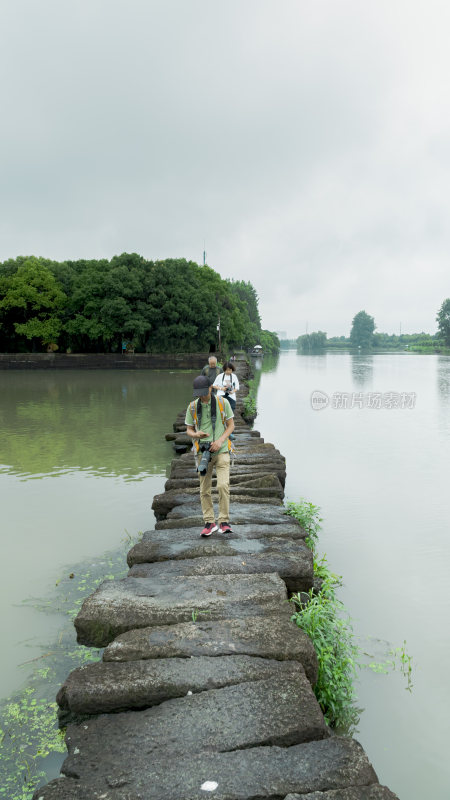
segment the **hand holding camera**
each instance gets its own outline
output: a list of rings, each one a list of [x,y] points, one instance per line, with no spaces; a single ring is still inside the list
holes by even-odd
[[[200,445],[200,450],[202,454],[200,460],[198,464],[198,471],[201,476],[207,475],[206,474],[211,457],[210,446],[210,442]]]

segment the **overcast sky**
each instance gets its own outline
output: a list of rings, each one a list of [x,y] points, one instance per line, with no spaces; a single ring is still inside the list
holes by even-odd
[[[0,7],[1,120],[0,125],[0,260],[26,253],[57,259],[111,257],[126,250],[149,258],[184,257],[200,262],[206,239],[207,262],[224,277],[250,280],[258,291],[264,328],[287,331],[289,336],[320,329],[331,335],[348,335],[353,317],[362,308],[372,315],[380,332],[436,331],[435,312],[450,293],[450,135],[450,4],[443,0],[2,0]]]

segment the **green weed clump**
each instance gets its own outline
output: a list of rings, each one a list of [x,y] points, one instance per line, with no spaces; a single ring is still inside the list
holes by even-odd
[[[288,502],[287,514],[297,519],[307,532],[306,543],[314,555],[314,575],[319,588],[309,590],[307,602],[304,595],[296,594],[291,598],[298,608],[292,618],[310,638],[315,648],[318,659],[318,679],[314,689],[326,721],[332,727],[350,733],[357,724],[359,717],[354,686],[358,664],[359,649],[355,642],[351,623],[343,605],[336,595],[336,588],[341,585],[341,577],[330,572],[325,555],[319,561],[316,551],[322,520],[319,507],[303,499],[298,503]]]
[[[257,410],[256,398],[249,394],[244,400],[243,405],[244,411],[244,415],[243,413],[244,418],[250,418],[256,416]]]
[[[7,703],[2,714],[0,733],[0,743],[5,746],[9,757],[14,759],[16,769],[22,773],[22,782],[17,781],[16,775],[9,772],[3,778],[4,782],[0,787],[0,797],[28,800],[31,796],[39,781],[45,778],[45,772],[39,769],[39,762],[53,752],[65,753],[64,734],[56,728],[55,722],[57,708],[56,703],[37,698],[34,686],[26,688],[14,702]]]
[[[249,391],[248,395],[244,398],[243,405],[243,418],[254,419],[257,414],[257,404],[256,399],[259,380],[258,382],[254,379],[250,379],[248,382]]]
[[[351,620],[342,602],[337,598],[336,589],[342,585],[342,577],[330,572],[325,555],[319,559],[316,551],[322,520],[319,507],[303,499],[298,503],[288,502],[286,513],[298,520],[307,532],[306,543],[313,553],[315,587],[309,591],[307,599],[304,594],[293,595],[291,600],[298,608],[291,618],[312,640],[318,659],[318,678],[314,691],[328,725],[342,733],[351,734],[357,726],[361,710],[358,706],[354,685],[358,670],[366,666],[376,672],[388,672],[398,665],[407,682],[406,690],[412,691],[412,659],[406,650],[406,641],[398,648],[388,651],[391,658],[383,662],[366,664],[363,660],[364,652],[356,642]]]
[[[300,595],[294,595],[292,601],[299,607],[292,618],[311,639],[318,657],[318,679],[314,688],[316,696],[328,725],[343,732],[350,733],[357,726],[360,711],[357,706],[354,685],[358,666],[359,648],[355,643],[352,627],[348,616],[344,616],[345,608],[335,595],[335,588],[341,584],[328,569],[325,558],[320,561],[321,589],[317,593],[310,589],[307,603]]]
[[[302,498],[299,503],[291,502],[287,502],[287,514],[297,519],[305,530],[307,534],[305,542],[314,553],[318,542],[318,537],[323,519],[319,516],[320,512],[320,508],[312,503]]]

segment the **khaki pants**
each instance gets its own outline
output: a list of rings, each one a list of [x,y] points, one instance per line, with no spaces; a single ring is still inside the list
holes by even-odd
[[[215,514],[211,494],[212,476],[213,468],[216,468],[217,486],[219,497],[219,514],[218,523],[229,522],[229,495],[230,497],[229,482],[230,456],[227,452],[217,454],[212,456],[208,466],[207,472],[204,476],[200,475],[200,497],[203,516],[205,524],[211,523],[215,523]]]

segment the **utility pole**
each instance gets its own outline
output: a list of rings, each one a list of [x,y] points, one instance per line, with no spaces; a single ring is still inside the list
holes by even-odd
[[[219,343],[219,353],[221,353],[221,328],[220,315],[219,313],[218,320],[217,329],[218,333]]]
[[[205,267],[206,263],[206,243],[204,239],[203,261],[203,264]]]

